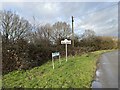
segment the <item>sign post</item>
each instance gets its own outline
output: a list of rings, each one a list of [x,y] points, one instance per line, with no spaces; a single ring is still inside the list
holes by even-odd
[[[66,52],[66,63],[67,61],[67,44],[71,44],[71,40],[64,39],[66,40],[61,41],[61,44],[65,44]]]
[[[52,60],[53,70],[54,68],[54,58],[55,56],[59,56],[59,62],[61,65],[60,57],[60,53],[58,52],[54,52],[56,53],[52,53]]]
[[[52,56],[52,60],[53,70],[54,68],[54,61]]]

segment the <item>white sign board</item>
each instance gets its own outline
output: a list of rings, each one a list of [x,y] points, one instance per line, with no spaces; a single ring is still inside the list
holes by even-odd
[[[66,40],[61,41],[61,44],[71,44],[71,40],[70,40],[64,39]]]
[[[60,57],[60,53],[58,52],[54,52],[56,53],[52,53],[52,60],[53,70],[54,68],[54,58],[55,56],[59,56],[59,61],[61,65]]]
[[[64,39],[66,40],[61,41],[61,44],[65,44],[66,50],[66,62],[67,60],[67,44],[71,44],[71,40]]]
[[[52,53],[52,57],[59,56],[61,54],[58,52],[54,52],[56,53]]]

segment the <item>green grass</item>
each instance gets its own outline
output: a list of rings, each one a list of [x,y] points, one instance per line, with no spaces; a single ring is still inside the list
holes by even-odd
[[[85,54],[81,56],[76,55],[75,57],[70,56],[69,58],[68,56],[68,60],[66,63],[65,58],[61,58],[61,66],[58,60],[55,61],[55,69],[53,70],[51,61],[50,61],[43,65],[39,67],[36,67],[30,70],[24,71],[14,71],[7,74],[3,76],[3,87],[8,88],[18,87],[27,88],[90,88],[91,86],[91,82],[93,79],[96,67],[96,63],[97,59],[101,53],[106,52],[106,51],[102,50],[104,51],[99,51],[93,52],[86,54]]]

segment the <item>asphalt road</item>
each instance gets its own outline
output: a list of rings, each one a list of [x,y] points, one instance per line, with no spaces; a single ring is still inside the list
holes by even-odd
[[[99,62],[98,66],[98,70],[96,72],[96,79],[92,84],[92,88],[118,88],[118,51],[114,51],[112,52],[106,53],[101,56]]]

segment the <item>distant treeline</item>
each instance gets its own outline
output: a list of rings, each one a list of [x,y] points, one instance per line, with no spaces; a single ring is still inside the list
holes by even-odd
[[[7,73],[14,70],[23,69],[30,69],[36,66],[39,66],[43,64],[49,60],[51,60],[51,53],[54,52],[59,51],[63,57],[65,54],[65,46],[60,44],[60,41],[63,40],[68,36],[71,34],[71,28],[69,24],[65,22],[59,22],[59,21],[53,24],[50,24],[48,23],[44,25],[37,24],[31,24],[29,21],[10,11],[1,11],[0,14],[0,29],[2,40],[2,64],[3,74]],[[80,54],[93,51],[100,50],[113,49],[117,48],[117,40],[114,40],[112,37],[96,36],[94,31],[90,30],[85,30],[85,31],[82,35],[82,36],[75,35],[75,46],[73,49],[72,45],[68,45],[68,54],[71,55]],[[71,37],[67,37],[69,39],[71,39]]]

